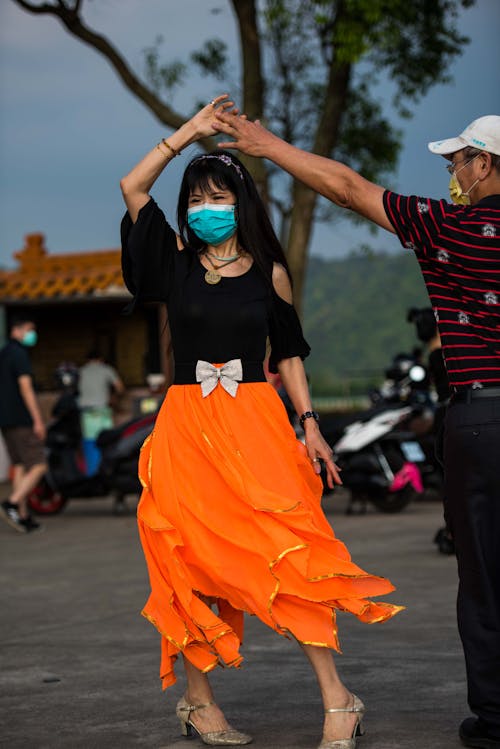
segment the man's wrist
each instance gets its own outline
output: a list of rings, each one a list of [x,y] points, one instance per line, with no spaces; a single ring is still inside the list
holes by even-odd
[[[290,145],[270,131],[266,130],[266,134],[259,144],[257,156],[261,158],[266,158],[277,163],[283,154],[283,149]]]

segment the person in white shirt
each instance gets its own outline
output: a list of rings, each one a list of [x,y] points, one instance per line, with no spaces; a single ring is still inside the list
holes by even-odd
[[[115,369],[105,363],[101,354],[98,350],[92,350],[88,353],[86,363],[79,369],[79,396],[78,401],[81,412],[81,421],[83,440],[83,446],[87,469],[87,473],[91,475],[96,472],[100,459],[100,453],[96,446],[96,438],[100,432],[113,426],[112,412],[109,403],[110,396],[113,391],[119,394],[125,391],[124,384]]]

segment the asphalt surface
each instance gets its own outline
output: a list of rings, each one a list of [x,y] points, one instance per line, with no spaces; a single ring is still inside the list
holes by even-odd
[[[0,646],[0,747],[7,749],[174,749],[202,747],[201,740],[181,738],[174,707],[185,686],[180,662],[178,683],[163,694],[159,680],[159,636],[139,612],[148,595],[148,581],[133,514],[118,517],[111,515],[111,499],[71,501],[63,513],[44,520],[45,532],[24,536],[0,522],[1,637]],[[343,653],[336,661],[344,682],[366,702],[366,735],[357,742],[361,749],[451,749],[459,746],[457,726],[467,714],[463,659],[455,623],[456,561],[438,553],[431,540],[442,519],[439,503],[417,503],[398,515],[382,515],[371,510],[365,516],[345,516],[345,494],[324,500],[325,511],[338,536],[347,543],[356,562],[371,572],[389,577],[399,590],[387,598],[408,608],[389,623],[367,626],[347,615],[338,616]],[[253,735],[256,749],[316,749],[321,739],[322,714],[318,690],[312,673],[298,646],[273,632],[249,616],[243,653],[246,659],[241,669],[216,670],[212,678],[218,701],[234,726]]]

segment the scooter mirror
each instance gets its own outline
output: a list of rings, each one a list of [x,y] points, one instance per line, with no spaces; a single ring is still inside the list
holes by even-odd
[[[415,365],[410,368],[409,373],[409,377],[411,381],[416,382],[421,382],[425,379],[426,375],[426,371],[421,365]]]

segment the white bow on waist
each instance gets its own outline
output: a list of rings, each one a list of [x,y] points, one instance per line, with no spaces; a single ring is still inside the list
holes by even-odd
[[[216,387],[219,381],[224,389],[234,398],[236,395],[239,383],[243,378],[243,371],[241,359],[234,359],[227,362],[219,368],[209,362],[198,359],[196,366],[196,381],[201,383],[202,397],[208,396]]]

